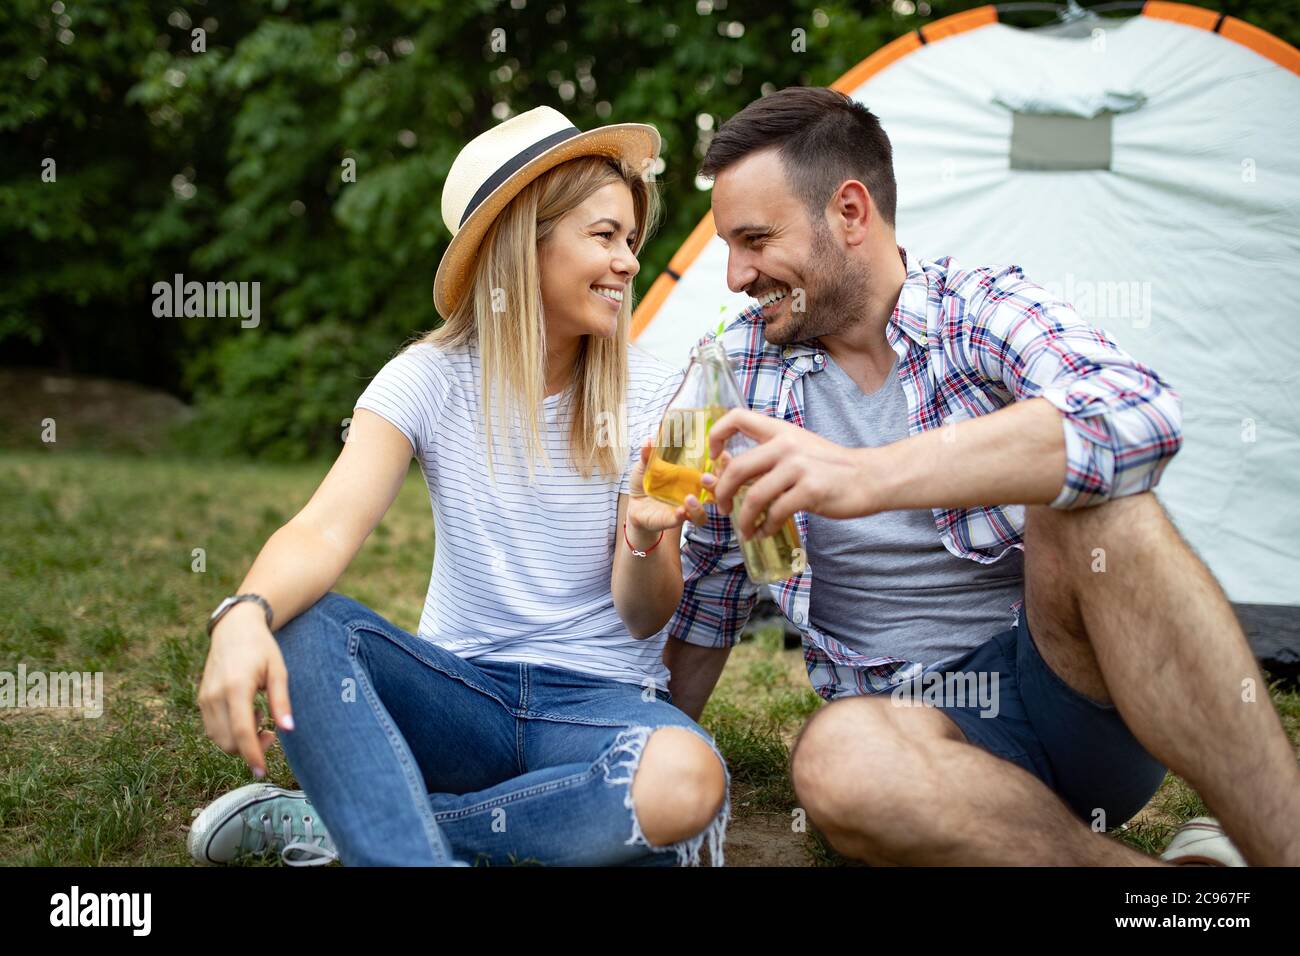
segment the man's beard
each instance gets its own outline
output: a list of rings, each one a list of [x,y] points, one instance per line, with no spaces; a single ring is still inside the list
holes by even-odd
[[[869,276],[864,266],[854,261],[833,242],[830,231],[821,220],[814,219],[813,246],[802,270],[808,284],[804,291],[804,311],[794,311],[794,289],[788,297],[791,316],[774,335],[770,322],[764,326],[764,337],[770,344],[781,345],[812,340],[820,336],[837,334],[858,321],[867,312]]]

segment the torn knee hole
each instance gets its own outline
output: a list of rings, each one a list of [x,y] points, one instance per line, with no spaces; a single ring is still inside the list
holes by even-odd
[[[721,755],[712,743],[684,728],[635,727],[620,733],[607,755],[604,780],[612,786],[622,786],[625,790],[623,803],[629,812],[631,833],[625,844],[645,846],[653,852],[676,852],[679,865],[699,866],[700,849],[707,843],[712,865],[723,866],[723,845],[726,827],[730,819],[729,772]],[[642,818],[647,815],[639,811],[633,796],[633,787],[648,741],[660,729],[676,729],[698,738],[705,744],[723,772],[723,791],[721,804],[702,827],[696,827],[693,820],[688,829],[696,832],[662,844],[651,843],[642,827]],[[678,809],[669,811],[670,815],[684,816],[689,810]],[[638,785],[637,790],[644,797],[646,787]],[[649,816],[656,816],[653,809]]]

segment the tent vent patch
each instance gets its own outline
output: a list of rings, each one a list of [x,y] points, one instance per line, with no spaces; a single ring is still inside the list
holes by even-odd
[[[1010,169],[1045,171],[1106,170],[1111,169],[1113,112],[1104,111],[1091,118],[1059,115],[1013,112],[1010,157]]]

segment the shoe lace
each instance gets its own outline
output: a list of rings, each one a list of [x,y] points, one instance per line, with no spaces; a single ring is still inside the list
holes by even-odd
[[[304,839],[297,839],[293,829],[293,816],[287,812],[281,816],[282,832],[276,833],[272,825],[272,815],[263,811],[259,818],[267,848],[275,848],[277,843],[283,844],[280,854],[282,862],[291,866],[316,866],[325,865],[338,859],[337,853],[332,846],[326,833],[316,834],[313,828],[313,817],[306,813],[302,818],[305,834]]]

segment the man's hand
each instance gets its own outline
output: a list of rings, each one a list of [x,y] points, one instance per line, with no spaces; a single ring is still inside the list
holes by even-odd
[[[830,518],[851,518],[875,513],[880,508],[871,491],[872,448],[848,449],[792,424],[745,409],[732,409],[712,426],[709,439],[711,457],[719,460],[726,440],[738,431],[761,443],[727,460],[716,477],[707,474],[702,481],[712,491],[721,513],[730,514],[736,490],[753,481],[743,494],[743,503],[737,515],[739,529],[754,529],[756,520],[766,512],[761,528],[741,535],[743,539],[774,534],[797,511],[811,512]]]
[[[797,426],[746,410],[731,410],[710,431],[710,451],[716,457],[724,442],[738,431],[762,443],[715,467],[716,480],[706,475],[703,485],[712,491],[723,513],[729,513],[736,491],[752,480],[737,518],[741,528],[752,528],[756,518],[768,509],[760,534],[772,534],[797,510],[834,518],[859,517],[890,510],[952,508],[1013,504],[1051,504],[1059,494],[1066,476],[1066,450],[1062,415],[1047,399],[1037,397],[1013,402],[1002,409],[876,447],[843,448]]]

